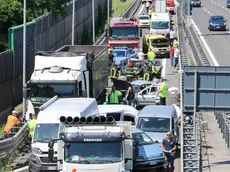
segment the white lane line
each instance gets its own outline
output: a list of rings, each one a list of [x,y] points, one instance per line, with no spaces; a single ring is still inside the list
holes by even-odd
[[[165,58],[163,59],[162,60],[162,65],[163,67],[161,75],[163,79],[164,78],[165,80],[166,75],[166,71],[167,59]]]
[[[145,6],[144,4],[143,4],[139,12],[138,11],[138,15],[142,13],[143,9]]]
[[[193,20],[192,18],[191,21],[191,22],[198,34],[206,49],[213,62],[215,66],[219,66],[219,65],[211,50],[208,45],[201,33],[197,26]]]
[[[209,14],[212,15],[212,13],[208,11],[208,10],[203,7],[201,8]]]

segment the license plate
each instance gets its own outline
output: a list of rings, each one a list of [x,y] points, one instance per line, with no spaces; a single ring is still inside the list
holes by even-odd
[[[158,163],[156,161],[152,161],[151,160],[150,165],[156,165]]]
[[[218,25],[216,28],[220,28]]]
[[[51,167],[47,167],[47,170],[56,170],[58,169],[54,166],[49,166]]]
[[[163,52],[161,52],[161,54],[166,54]]]

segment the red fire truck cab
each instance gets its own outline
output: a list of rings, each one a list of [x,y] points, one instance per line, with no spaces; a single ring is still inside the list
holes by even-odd
[[[110,23],[107,31],[108,41],[108,48],[109,50],[115,47],[127,47],[137,49],[139,48],[139,41],[141,34],[139,34],[139,30],[137,21],[135,21],[128,19],[124,19],[120,17],[118,18],[113,18]]]

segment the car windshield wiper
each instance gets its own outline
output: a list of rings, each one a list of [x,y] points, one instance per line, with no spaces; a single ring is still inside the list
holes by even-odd
[[[99,164],[108,163],[109,162],[110,163],[114,163],[114,161],[110,160],[104,160],[102,161],[98,161]]]
[[[75,160],[70,160],[70,162],[72,162],[82,164],[92,164],[87,160],[83,160],[79,161]]]

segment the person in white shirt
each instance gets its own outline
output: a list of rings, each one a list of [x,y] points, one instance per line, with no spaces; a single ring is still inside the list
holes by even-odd
[[[170,44],[173,44],[175,36],[175,32],[174,32],[173,28],[172,28],[169,33],[170,39]]]
[[[174,69],[175,69],[178,63],[179,54],[180,52],[179,51],[179,47],[180,46],[176,45],[174,51],[173,65]]]
[[[142,49],[140,49],[140,50],[137,54],[138,59],[140,60],[144,60],[145,58],[145,54],[144,54]]]
[[[151,4],[147,1],[145,5],[146,7],[147,14],[148,14],[150,5]]]

